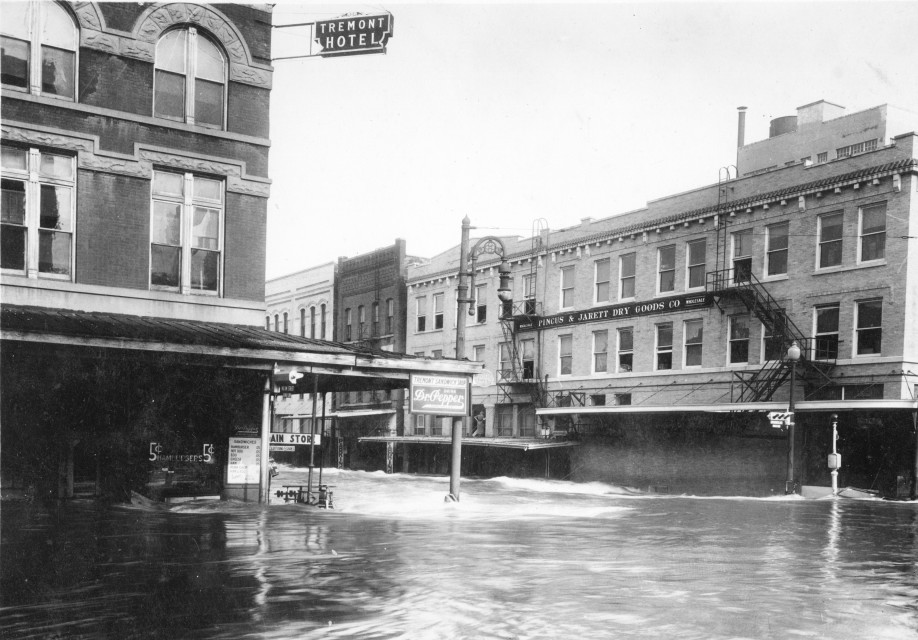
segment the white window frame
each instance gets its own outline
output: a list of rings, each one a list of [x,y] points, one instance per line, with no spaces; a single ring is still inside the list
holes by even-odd
[[[154,51],[154,71],[153,104],[152,113],[155,118],[176,122],[180,122],[220,130],[225,130],[227,122],[228,95],[229,81],[229,56],[217,38],[201,34],[196,26],[187,26],[179,29],[164,31],[157,41]],[[222,112],[220,125],[196,122],[195,110],[198,48],[197,43],[197,38],[203,38],[216,48],[222,57],[223,76],[222,83]],[[184,79],[184,113],[182,119],[157,114],[156,104],[157,96],[158,71],[175,75],[182,75]],[[183,74],[170,70],[163,69],[158,66],[160,56],[156,55],[160,40],[174,31],[186,31],[184,70]],[[208,79],[201,79],[212,83],[216,82]]]
[[[535,340],[530,338],[531,339],[521,339],[519,352],[521,372],[522,379],[531,379],[536,377],[536,367],[535,344]],[[526,365],[527,361],[532,361],[532,376],[528,377],[525,375],[526,371]],[[527,358],[527,352],[531,353],[531,358]]]
[[[748,364],[750,359],[752,332],[751,324],[752,320],[750,314],[738,314],[728,318],[726,360],[728,366],[740,366]],[[746,341],[746,359],[743,361],[732,361],[732,347],[734,342],[741,342]],[[745,338],[733,338],[733,330],[735,321],[740,318],[746,319],[748,334]]]
[[[444,311],[445,293],[441,292],[432,294],[433,316],[433,330],[442,330],[444,327]]]
[[[359,305],[357,309],[357,339],[362,340],[367,337],[365,333],[366,321],[366,314],[365,305]]]
[[[512,381],[512,350],[509,342],[498,342],[498,368],[497,373],[498,381]]]
[[[655,324],[654,339],[654,371],[670,371],[674,369],[673,347],[674,337],[674,326],[671,322]],[[668,328],[669,332],[669,345],[661,344],[660,341],[661,331]],[[669,359],[670,363],[668,368],[660,367],[660,355],[669,354]]]
[[[706,283],[706,263],[707,243],[707,239],[697,239],[686,242],[686,274],[685,283],[686,291],[691,291],[704,290]],[[692,262],[692,246],[701,246],[705,256],[701,262]],[[691,281],[692,270],[701,267],[701,284],[692,286]]]
[[[885,201],[860,206],[858,209],[858,251],[857,264],[875,264],[884,262],[886,259],[886,239],[888,215]],[[881,206],[883,210],[884,226],[882,231],[872,232],[866,235],[864,234],[863,229],[864,214],[866,210],[879,209]],[[883,238],[883,249],[880,257],[867,260],[863,259],[863,253],[864,239],[881,235]]]
[[[634,326],[620,327],[616,329],[616,356],[615,365],[617,373],[630,373],[634,371]],[[623,349],[621,337],[623,332],[628,332],[631,336],[631,340],[632,344],[630,349]],[[631,356],[631,362],[630,369],[626,370],[622,367],[621,358],[623,354]]]
[[[611,302],[611,259],[607,257],[594,261],[594,304]],[[600,280],[600,266],[602,263],[605,267],[606,272],[604,280]],[[604,286],[605,292],[603,296],[601,290]]]
[[[763,278],[779,278],[787,276],[789,267],[790,227],[790,221],[785,221],[766,226],[766,239],[765,260],[763,268]],[[785,235],[787,245],[783,248],[773,249],[772,246],[774,230],[779,227],[787,227],[787,232]],[[772,274],[770,272],[773,256],[783,252],[785,255],[785,260],[784,271]]]
[[[595,374],[598,373],[608,373],[608,357],[609,333],[607,329],[597,330],[592,332],[593,356],[591,366],[591,372]],[[605,343],[603,351],[598,350],[598,345],[599,338],[603,339]],[[602,360],[602,367],[597,366],[600,357]]]
[[[636,252],[630,252],[619,256],[619,300],[633,300],[636,296],[636,274],[637,270],[636,259]],[[627,257],[633,259],[633,271],[630,275],[626,275],[624,271],[624,262]],[[632,294],[629,296],[624,296],[625,282],[630,280],[632,287]]]
[[[148,282],[151,290],[174,291],[178,290],[183,295],[194,295],[223,297],[225,248],[226,192],[226,181],[189,172],[164,171],[154,170],[153,177],[154,182],[158,173],[183,176],[183,198],[153,193],[153,182],[151,182],[150,213],[151,236],[148,245],[149,254]],[[155,201],[180,204],[180,264],[179,287],[152,284],[152,249],[153,243],[152,230],[155,220]],[[195,208],[199,207],[217,210],[219,215],[217,249],[206,249],[192,246],[192,236]],[[215,291],[196,289],[191,288],[192,262],[192,253],[196,248],[217,253],[217,286]],[[195,180],[203,180],[219,183],[220,195],[219,201],[194,196]]]
[[[574,307],[575,303],[574,297],[575,293],[575,270],[573,265],[569,265],[560,268],[559,280],[560,284],[559,309],[570,309]]]
[[[676,245],[672,244],[657,248],[657,267],[656,290],[657,294],[673,293],[676,289]],[[664,269],[663,258],[663,251],[672,251],[672,255],[671,266]],[[671,286],[667,289],[663,289],[663,279],[665,274],[671,274]]]
[[[559,377],[573,375],[573,334],[563,334],[558,336],[558,373]],[[569,371],[564,374],[564,364],[565,358],[569,360],[568,365]],[[569,349],[568,353],[565,353],[565,344],[569,345]]]
[[[819,305],[815,306],[813,310],[813,333],[814,339],[813,358],[819,360],[833,360],[837,359],[840,351],[840,344],[841,306],[838,302],[834,303]],[[836,318],[835,331],[820,331],[819,324],[819,316],[821,311],[827,311],[834,310]],[[834,358],[819,358],[820,352],[819,341],[828,336],[835,336],[835,354]]]
[[[415,333],[422,333],[427,331],[427,296],[416,296],[416,314]]]
[[[394,333],[394,315],[394,299],[390,298],[386,300],[386,335]]]
[[[32,94],[38,96],[45,96],[68,101],[75,102],[79,86],[80,50],[81,32],[78,22],[71,13],[64,8],[62,3],[35,0],[22,3],[27,5],[28,35],[26,41],[29,47],[28,74],[27,88],[4,84],[3,88]],[[73,95],[64,95],[42,91],[43,57],[43,51],[44,47],[73,53]],[[42,38],[49,11],[52,6],[63,13],[70,20],[73,30],[74,49],[64,49],[56,45],[45,44]],[[3,36],[18,41],[23,41],[20,37],[9,35],[4,31]]]
[[[752,274],[753,251],[752,247],[754,234],[754,229],[748,228],[731,233],[731,280],[736,283],[745,282],[749,282],[746,280],[738,280],[736,272],[736,264],[738,260],[748,260],[749,266],[749,273]],[[738,254],[738,238],[749,236],[749,242],[748,253]]]
[[[525,274],[523,277],[523,285],[524,305],[523,312],[526,314],[535,314],[536,310],[535,306],[536,290],[535,292],[537,278],[535,274]]]
[[[832,211],[817,216],[817,246],[815,270],[822,270],[835,269],[842,266],[844,262],[844,211]],[[827,240],[823,240],[824,224],[824,220],[831,217],[838,217],[841,222],[841,234],[838,239]],[[833,244],[838,242],[839,248],[839,259],[837,264],[822,266],[823,245]]]
[[[477,362],[485,362],[486,352],[486,345],[473,345],[473,354],[472,361]]]
[[[487,321],[487,283],[475,285],[474,297],[475,299],[475,318],[476,324],[485,324]]]
[[[3,167],[2,172],[3,179],[23,183],[24,189],[24,217],[22,225],[3,223],[4,227],[24,229],[25,235],[25,252],[23,269],[2,269],[3,273],[23,275],[31,279],[44,279],[73,281],[75,266],[77,215],[77,169],[75,156],[50,151],[45,152],[36,148],[8,147],[4,146],[4,149],[23,153],[26,163],[26,170]],[[70,230],[41,228],[41,192],[42,186],[66,188],[70,190]],[[63,233],[69,234],[70,240],[69,260],[66,273],[40,272],[39,258],[42,232]],[[69,161],[71,178],[64,178],[42,175],[40,169],[42,156],[67,159]]]
[[[703,366],[703,359],[704,327],[704,323],[702,319],[691,319],[683,321],[683,355],[682,368],[699,368]],[[690,336],[689,325],[696,325],[700,325],[701,329],[700,341],[696,342],[690,342]],[[688,364],[689,354],[696,346],[699,351],[699,364]]]
[[[347,342],[352,340],[353,336],[352,323],[353,317],[351,308],[345,308],[345,333],[344,340]]]
[[[853,357],[857,358],[861,357],[875,357],[882,356],[883,350],[882,338],[883,328],[883,302],[882,298],[872,298],[868,299],[855,301],[854,306],[853,338],[852,353]],[[879,330],[880,334],[880,351],[876,353],[859,353],[859,339],[861,332],[872,331]],[[861,315],[861,305],[871,304],[874,303],[880,303],[880,326],[860,327]]]

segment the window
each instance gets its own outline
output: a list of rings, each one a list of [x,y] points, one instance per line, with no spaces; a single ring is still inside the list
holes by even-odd
[[[661,293],[674,291],[675,285],[675,245],[669,245],[658,250],[658,292]]]
[[[498,437],[513,437],[513,405],[507,404],[496,405],[495,425]]]
[[[474,345],[473,348],[473,355],[472,360],[475,362],[485,362],[485,353],[486,345]]]
[[[433,295],[434,330],[444,329],[444,305],[445,293],[438,293]]]
[[[425,435],[426,428],[426,415],[422,414],[414,414],[414,431],[415,435]]]
[[[394,330],[394,300],[390,298],[386,302],[386,334],[392,334]]]
[[[432,357],[436,359],[442,359],[443,355],[442,350],[432,350]]]
[[[350,341],[352,338],[352,310],[349,308],[345,308],[345,341]]]
[[[75,99],[78,40],[77,28],[70,14],[60,5],[54,2],[4,2],[0,44],[2,51],[2,85],[23,89],[35,94]]]
[[[684,351],[685,367],[698,367],[702,366],[703,333],[703,320],[689,320],[684,322]]]
[[[372,336],[379,336],[379,302],[374,302],[372,306]]]
[[[656,326],[656,370],[672,370],[673,325],[668,323]]]
[[[789,223],[784,223],[766,226],[766,275],[771,276],[786,274],[788,265],[788,253]]]
[[[594,302],[597,303],[610,301],[610,259],[606,258],[595,262],[595,283]]]
[[[185,29],[177,29],[166,32],[157,43],[154,82],[154,113],[156,117],[213,127],[222,128],[224,121],[224,102],[226,82],[226,61],[219,47],[210,39],[193,27]]]
[[[748,315],[741,315],[729,317],[729,363],[734,364],[744,364],[748,362],[749,354],[750,319]]]
[[[885,255],[886,223],[886,203],[879,204],[862,207],[859,214],[859,262],[865,262],[884,259]]]
[[[838,358],[840,305],[836,304],[820,306],[815,308],[815,359],[832,360]]]
[[[843,215],[842,211],[818,217],[818,268],[826,268],[840,265],[842,261],[842,247]]]
[[[287,335],[289,327],[288,320],[288,313],[284,311],[283,316],[283,333]]]
[[[572,373],[573,347],[573,343],[572,334],[559,336],[559,375],[569,375]]]
[[[279,332],[280,328],[280,318],[279,314],[275,314],[274,319],[274,330],[275,332]]]
[[[506,342],[502,342],[498,344],[499,350],[498,373],[498,381],[513,381],[514,377],[513,372],[511,354],[510,343]]]
[[[827,162],[828,158],[827,159],[828,153],[829,152],[822,152],[817,154],[817,163],[823,163]]]
[[[753,234],[752,229],[732,233],[733,245],[733,276],[734,282],[738,283],[749,282],[752,269],[752,242]]]
[[[366,338],[366,330],[365,332],[366,318],[365,309],[364,305],[359,305],[358,308],[357,319],[358,317],[358,328],[357,339],[361,340]]]
[[[183,174],[154,171],[151,234],[151,285],[156,288],[177,289],[184,293],[190,291],[219,294],[222,263],[223,182],[187,173]]]
[[[787,344],[783,330],[770,328],[763,323],[762,326],[762,334],[763,348],[762,357],[763,361],[776,361],[781,360],[785,357],[788,344]],[[782,315],[778,315],[780,325],[783,329],[785,319]]]
[[[620,257],[620,280],[619,299],[633,298],[635,295],[635,271],[636,263],[635,259],[636,253],[629,253]]]
[[[535,339],[526,339],[520,341],[522,365],[522,378],[528,380],[536,379],[535,368]]]
[[[519,433],[520,437],[535,437],[536,433],[536,415],[534,405],[520,405],[518,411]]]
[[[310,328],[309,337],[314,339],[316,336],[316,309],[314,305],[310,309]]]
[[[876,150],[877,146],[877,139],[873,139],[839,148],[837,150],[837,159],[843,158],[862,153]]]
[[[618,329],[618,372],[631,372],[633,367],[633,329],[630,327]]]
[[[608,333],[607,330],[593,331],[593,373],[607,372]]]
[[[561,295],[560,304],[561,308],[570,308],[574,306],[574,289],[575,273],[573,265],[560,268],[560,275]]]
[[[882,300],[869,300],[856,303],[856,355],[869,355],[881,353],[882,333]]]
[[[702,239],[693,241],[687,243],[687,264],[688,278],[687,289],[703,288],[705,286],[706,268],[706,240]]]
[[[73,241],[75,201],[75,175],[74,158],[31,149],[2,147],[2,204],[0,208],[0,268],[17,272],[32,277],[70,279],[73,267]]]
[[[271,323],[271,319],[270,316],[266,316],[266,324],[265,326],[266,330],[270,330]]]
[[[416,327],[416,332],[422,332],[426,331],[427,300],[426,296],[416,298],[416,314],[417,318]]]
[[[476,285],[475,290],[476,320],[477,323],[485,323],[487,320],[487,305],[486,300],[487,284],[483,284],[481,285]]]
[[[524,314],[531,315],[536,314],[536,302],[535,297],[536,278],[535,274],[523,275],[524,301]]]
[[[321,332],[320,336],[322,340],[326,339],[326,305],[321,303],[320,308],[320,316],[321,314],[320,322]]]
[[[299,323],[300,331],[299,335],[302,337],[306,337],[305,311],[305,309],[301,307],[299,315]]]

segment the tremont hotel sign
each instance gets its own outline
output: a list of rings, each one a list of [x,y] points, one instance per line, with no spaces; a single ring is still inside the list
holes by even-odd
[[[574,311],[546,316],[518,316],[514,318],[515,330],[520,331],[530,331],[593,322],[605,321],[657,314],[684,311],[708,307],[713,304],[713,298],[710,294],[700,293],[699,294],[668,297],[639,302],[591,308],[587,310]]]
[[[349,14],[335,19],[315,22],[315,40],[322,49],[318,56],[328,57],[374,53],[385,53],[388,38],[392,37],[393,17],[390,13],[376,15]]]

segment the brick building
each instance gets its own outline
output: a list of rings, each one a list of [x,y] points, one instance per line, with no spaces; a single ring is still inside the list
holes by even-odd
[[[914,490],[918,333],[909,329],[918,321],[918,220],[915,115],[883,106],[848,115],[826,102],[802,106],[797,117],[777,119],[770,139],[738,147],[738,167],[723,168],[716,184],[649,202],[646,208],[552,232],[537,224],[532,239],[503,239],[513,278],[513,312],[502,317],[496,296],[498,260],[485,258],[476,265],[475,312],[468,320],[465,357],[486,363],[495,383],[475,391],[487,414],[486,437],[536,440],[547,434],[574,441],[560,475],[682,493],[784,493],[786,484],[828,485],[826,463],[833,414],[837,414],[842,483],[902,496]],[[453,355],[458,251],[454,249],[408,271],[408,352]],[[772,411],[787,412],[793,385],[796,415],[792,451],[787,428],[773,428],[765,415]],[[802,355],[793,367],[787,353],[794,342]]]

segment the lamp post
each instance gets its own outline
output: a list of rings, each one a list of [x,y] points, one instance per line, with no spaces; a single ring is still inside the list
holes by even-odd
[[[789,412],[786,479],[785,494],[790,494],[795,492],[794,444],[795,444],[795,407],[794,403],[795,399],[794,394],[795,390],[796,364],[801,356],[801,350],[796,341],[793,341],[789,347],[786,354],[786,358],[790,363],[791,371],[789,401],[788,412]]]
[[[837,497],[838,491],[838,470],[841,464],[841,457],[837,452],[836,448],[837,438],[837,426],[838,414],[831,414],[832,428],[832,452],[828,457],[828,465],[831,471],[831,479],[832,495]]]
[[[476,309],[469,307],[474,301],[473,293],[474,289],[475,265],[478,257],[486,253],[494,254],[501,258],[499,269],[499,284],[497,292],[501,305],[500,317],[504,317],[504,307],[512,301],[512,292],[510,288],[510,265],[505,259],[505,246],[499,238],[488,236],[481,239],[469,250],[470,219],[466,215],[462,221],[457,294],[456,359],[465,359],[465,315],[475,315]],[[458,502],[461,470],[461,445],[462,435],[467,429],[470,417],[466,416],[453,422],[451,438],[450,485],[450,492],[445,500]]]

